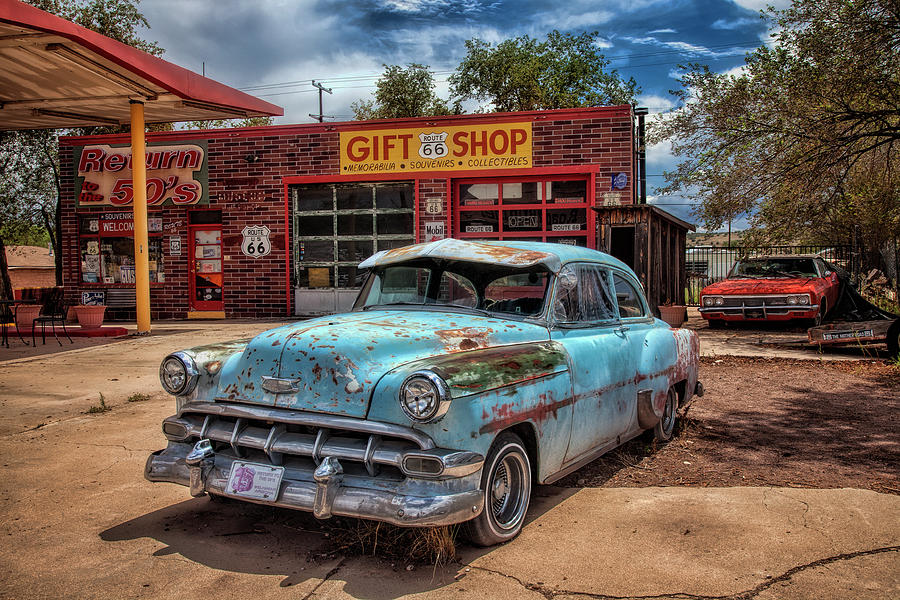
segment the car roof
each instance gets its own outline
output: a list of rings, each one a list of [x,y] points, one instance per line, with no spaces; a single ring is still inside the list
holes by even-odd
[[[583,247],[554,243],[510,241],[471,241],[446,238],[446,239],[378,252],[361,263],[358,268],[368,268],[404,262],[417,258],[439,258],[504,265],[525,268],[541,264],[553,272],[557,272],[565,264],[571,262],[593,262],[630,270],[623,262],[607,254]]]

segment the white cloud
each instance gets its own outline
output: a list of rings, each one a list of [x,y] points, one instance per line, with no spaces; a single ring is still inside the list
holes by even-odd
[[[664,28],[666,29],[658,29],[648,32],[648,35],[660,34],[664,33],[668,34],[677,33],[677,31],[673,29],[669,28]]]
[[[748,10],[757,11],[765,9],[768,5],[772,5],[777,9],[781,10],[790,6],[793,0],[732,0],[734,4],[739,6]]]
[[[760,24],[760,17],[752,17],[750,18],[740,18],[732,20],[720,19],[716,20],[711,26],[711,28],[721,30],[737,30],[749,26]]]
[[[674,101],[669,98],[663,96],[651,94],[642,94],[637,97],[638,106],[645,107],[649,110],[649,118],[652,119],[653,115],[670,110],[675,107]]]
[[[656,46],[673,49],[683,53],[713,58],[742,55],[746,53],[746,49],[740,48],[732,48],[720,51],[715,51],[700,45],[690,43],[681,41],[666,41],[660,40],[652,36],[638,37],[626,37],[621,38],[636,44]]]

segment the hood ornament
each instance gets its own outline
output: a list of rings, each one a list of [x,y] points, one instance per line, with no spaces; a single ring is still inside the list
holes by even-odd
[[[271,393],[277,394],[296,393],[300,390],[297,385],[300,379],[282,378],[263,376],[262,379],[262,385],[263,389]]]

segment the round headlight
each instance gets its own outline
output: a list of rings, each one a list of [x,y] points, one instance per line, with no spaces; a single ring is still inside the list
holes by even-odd
[[[798,298],[798,303],[802,305],[806,305],[810,304],[810,299],[809,295],[799,295]]]
[[[787,304],[792,305],[794,305],[798,303],[799,299],[797,296],[790,295],[786,297],[787,303]]]
[[[449,388],[442,378],[430,371],[419,371],[408,377],[401,386],[399,396],[401,408],[408,417],[418,422],[427,422],[445,414],[449,407]]]
[[[714,302],[716,306],[722,306],[724,303],[724,298],[720,296],[718,296],[714,298]]]
[[[192,359],[182,353],[175,353],[165,358],[160,366],[159,373],[160,381],[164,389],[169,393],[173,395],[185,395],[192,392],[197,383],[198,373]]]
[[[704,306],[712,306],[713,304],[713,297],[709,296],[704,296],[703,301]]]

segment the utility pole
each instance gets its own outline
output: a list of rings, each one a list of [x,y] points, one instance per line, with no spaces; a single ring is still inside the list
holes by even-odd
[[[332,88],[326,88],[321,84],[313,80],[312,85],[318,89],[319,105],[319,112],[316,116],[316,114],[309,113],[309,116],[316,119],[321,123],[326,115],[323,114],[323,97],[322,95],[323,91],[329,94],[332,94]]]

